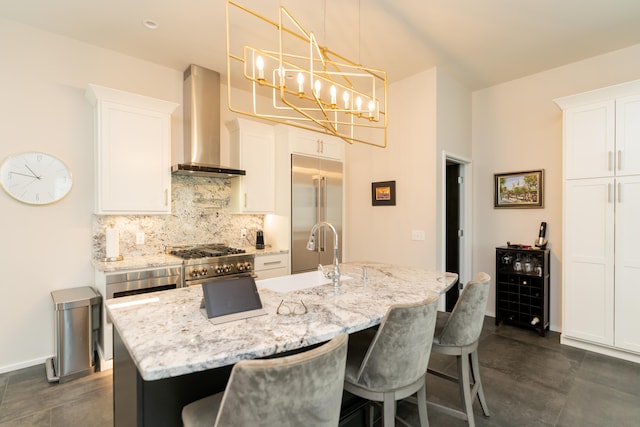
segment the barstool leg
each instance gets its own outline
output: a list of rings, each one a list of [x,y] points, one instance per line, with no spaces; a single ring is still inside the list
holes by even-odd
[[[418,406],[420,423],[421,427],[427,427],[429,426],[427,410],[426,395],[426,383],[417,391],[417,404]]]
[[[477,392],[478,396],[484,415],[488,417],[490,416],[490,412],[484,395],[483,388],[480,376],[479,363],[478,356],[478,352],[477,348],[471,353],[471,366],[474,379],[474,384],[478,383]]]
[[[471,427],[475,427],[475,423],[470,390],[470,377],[469,354],[464,354],[460,356],[457,356],[458,362],[459,387],[462,403],[467,417],[468,425]]]
[[[395,427],[395,398],[393,393],[384,393],[383,414],[383,427]]]

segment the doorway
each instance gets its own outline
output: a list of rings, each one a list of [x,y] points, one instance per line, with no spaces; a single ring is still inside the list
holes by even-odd
[[[445,211],[444,215],[445,221],[444,239],[445,253],[445,271],[457,273],[459,277],[459,281],[447,291],[445,298],[445,310],[450,312],[457,302],[462,285],[467,278],[470,266],[469,241],[466,234],[470,232],[468,222],[468,205],[467,200],[468,192],[464,190],[468,187],[467,178],[469,166],[468,162],[454,157],[446,156],[445,161]]]
[[[448,160],[446,166],[446,191],[445,200],[446,206],[445,229],[445,251],[446,255],[445,266],[447,272],[453,272],[460,275],[460,244],[459,240],[460,220],[460,201],[459,176],[460,165]],[[446,311],[451,312],[456,303],[459,295],[459,281],[446,292]]]

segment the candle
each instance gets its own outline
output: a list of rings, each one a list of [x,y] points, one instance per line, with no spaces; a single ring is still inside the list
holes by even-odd
[[[330,89],[330,94],[331,104],[335,109],[336,103],[337,105],[336,98],[336,88],[333,84]]]
[[[321,84],[320,80],[315,80],[315,96],[318,98],[320,98],[320,94]]]
[[[259,55],[256,59],[256,66],[258,73],[258,79],[260,80],[264,80],[264,61],[262,57],[260,56]]]
[[[299,72],[297,76],[298,88],[298,93],[300,94],[304,93],[304,75],[301,73],[303,72]]]

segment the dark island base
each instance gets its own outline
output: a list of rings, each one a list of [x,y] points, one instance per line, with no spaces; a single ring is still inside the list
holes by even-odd
[[[181,413],[183,407],[189,403],[224,390],[233,366],[229,366],[155,381],[143,380],[116,329],[114,328],[113,398],[114,402],[114,427],[129,426],[182,426]],[[341,427],[353,427],[365,425],[366,401],[345,392],[343,398],[340,423]],[[277,355],[279,357],[310,349],[310,347],[296,351]]]

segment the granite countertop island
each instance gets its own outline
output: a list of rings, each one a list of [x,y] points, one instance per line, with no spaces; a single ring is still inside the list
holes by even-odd
[[[131,355],[143,379],[147,381],[176,376],[232,364],[242,359],[263,357],[327,341],[342,332],[351,333],[378,324],[391,304],[413,302],[434,297],[446,290],[455,282],[457,275],[450,273],[439,273],[380,264],[351,263],[341,266],[342,273],[351,278],[343,281],[341,287],[336,289],[331,284],[287,293],[274,292],[258,286],[263,305],[269,315],[218,325],[212,324],[201,310],[202,288],[198,286],[110,300],[106,304],[109,315]],[[277,307],[282,299],[296,301],[301,299],[308,308],[308,313],[303,315],[285,316],[276,314]],[[363,286],[361,265],[367,265],[367,286]]]
[[[202,287],[197,286],[109,300],[105,303],[121,348],[120,355],[124,353],[140,382],[147,384],[170,383],[173,379],[191,377],[196,374],[228,368],[240,360],[267,357],[300,349],[327,341],[342,332],[351,333],[379,324],[390,305],[436,298],[450,288],[457,280],[457,274],[436,272],[413,268],[374,263],[346,263],[341,265],[341,272],[345,277],[338,289],[329,284],[288,292],[275,292],[260,285],[272,279],[257,282],[261,300],[268,315],[217,325],[212,324],[200,308],[203,296]],[[277,315],[276,310],[282,300],[294,302],[302,300],[309,310],[305,315]],[[114,360],[114,383],[115,415],[118,420],[117,356]],[[150,420],[141,421],[140,414],[145,404],[139,395],[137,425],[151,425]],[[362,277],[362,266],[367,266],[366,286]],[[163,388],[161,395],[169,393]]]

